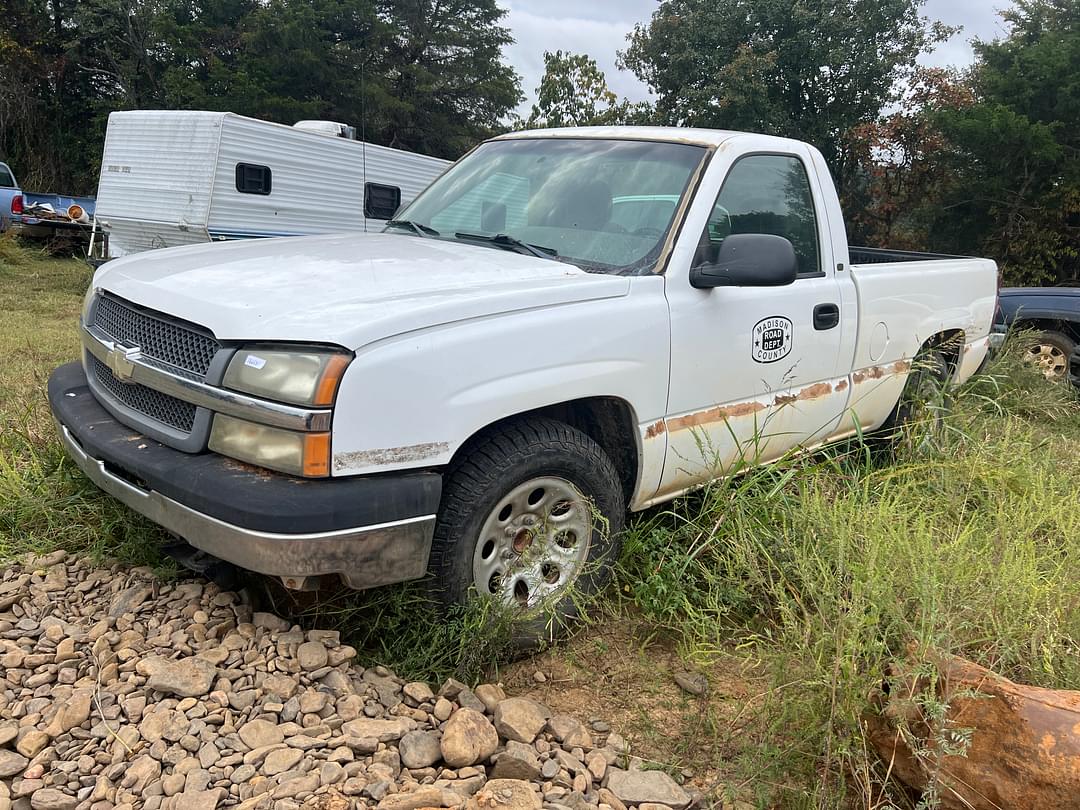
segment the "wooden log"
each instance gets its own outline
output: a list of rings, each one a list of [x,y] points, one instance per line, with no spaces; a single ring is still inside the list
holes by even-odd
[[[934,787],[945,810],[1032,810],[1080,808],[1080,692],[1048,689],[1018,684],[969,661],[950,655],[936,659],[937,676],[931,692],[929,677],[892,671],[889,688],[876,695],[877,711],[867,718],[868,739],[896,778],[919,792]],[[917,696],[926,695],[947,706],[944,722],[932,720]]]

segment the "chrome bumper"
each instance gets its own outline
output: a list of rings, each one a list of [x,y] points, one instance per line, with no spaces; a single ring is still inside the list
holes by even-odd
[[[424,515],[391,522],[334,531],[304,534],[282,534],[258,531],[234,525],[194,510],[153,490],[142,488],[111,472],[104,462],[89,455],[64,425],[57,421],[57,430],[66,451],[82,472],[102,490],[202,551],[246,569],[281,578],[287,586],[300,587],[304,578],[330,574],[339,574],[348,586],[359,589],[419,578],[425,574],[436,515]]]

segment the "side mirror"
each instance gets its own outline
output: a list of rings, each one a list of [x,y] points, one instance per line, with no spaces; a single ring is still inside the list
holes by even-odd
[[[706,257],[704,261],[698,260],[690,270],[690,283],[694,288],[704,289],[722,286],[781,286],[791,284],[796,280],[798,265],[793,245],[788,239],[776,235],[747,233],[728,235],[715,251],[715,258]]]

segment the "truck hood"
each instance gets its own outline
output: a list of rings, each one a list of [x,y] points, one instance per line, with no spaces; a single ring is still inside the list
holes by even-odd
[[[522,310],[615,297],[629,292],[628,278],[587,273],[571,265],[495,248],[394,233],[275,238],[158,250],[113,260],[99,268],[93,285],[138,304],[204,326],[222,340],[261,341],[300,341],[330,343],[354,349],[393,335],[439,325]]]

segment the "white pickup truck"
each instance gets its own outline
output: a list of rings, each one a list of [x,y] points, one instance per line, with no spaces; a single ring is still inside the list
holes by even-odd
[[[953,383],[973,375],[986,355],[998,288],[992,260],[849,249],[837,195],[820,152],[802,142],[739,132],[660,128],[584,128],[513,133],[485,142],[449,169],[381,232],[176,248],[111,261],[96,272],[80,321],[83,357],[53,373],[48,391],[62,439],[72,458],[97,485],[202,551],[304,589],[331,575],[358,589],[426,576],[447,601],[462,601],[472,589],[534,615],[573,613],[574,593],[596,591],[617,554],[625,513],[663,502],[734,469],[893,423],[903,417],[902,391],[912,389],[916,357]]]

